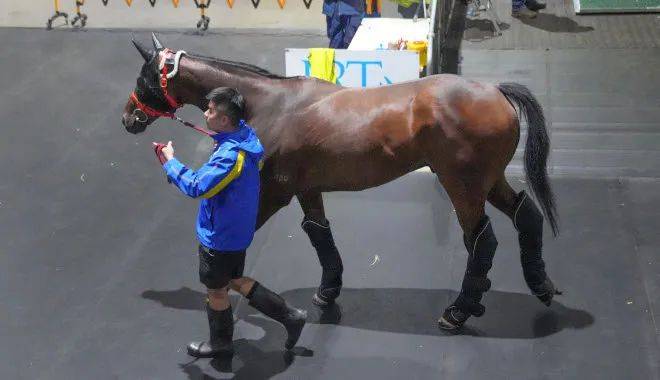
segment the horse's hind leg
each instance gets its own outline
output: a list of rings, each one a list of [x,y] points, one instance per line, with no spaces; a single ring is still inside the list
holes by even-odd
[[[542,246],[543,216],[537,207],[525,191],[516,194],[506,180],[503,174],[488,194],[488,200],[491,204],[511,218],[516,229],[519,233],[518,237],[520,248],[522,268],[525,280],[532,293],[538,297],[543,303],[549,306],[554,295],[559,293],[545,272],[545,264],[542,257]]]
[[[332,303],[339,296],[342,285],[342,279],[343,267],[341,258],[334,241],[330,227],[330,223],[325,217],[323,201],[321,193],[317,192],[310,192],[296,195],[305,214],[301,226],[308,236],[312,245],[315,249],[322,268],[322,273],[321,282],[312,300],[317,306],[326,306]]]
[[[483,182],[483,177],[475,181],[465,181],[451,177],[439,177],[455,208],[459,221],[464,233],[464,243],[468,253],[468,259],[460,293],[456,300],[447,308],[438,322],[440,328],[452,330],[461,327],[470,316],[480,317],[485,311],[485,307],[480,303],[484,293],[490,289],[491,284],[487,276],[492,264],[497,245],[489,217],[485,213],[484,208],[486,199],[487,189]]]

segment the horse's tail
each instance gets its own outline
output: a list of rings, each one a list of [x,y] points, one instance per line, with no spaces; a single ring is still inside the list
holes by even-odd
[[[542,108],[538,101],[525,86],[515,83],[501,83],[496,86],[510,102],[518,106],[519,112],[525,116],[528,124],[527,138],[524,155],[524,167],[529,186],[540,203],[544,214],[550,225],[555,236],[557,236],[559,231],[554,197],[547,174],[546,167],[550,144]]]

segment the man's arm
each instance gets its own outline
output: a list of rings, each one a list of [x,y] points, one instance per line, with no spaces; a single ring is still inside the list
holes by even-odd
[[[222,156],[215,156],[207,163],[196,171],[191,170],[184,165],[177,159],[173,157],[166,162],[163,167],[168,177],[184,194],[194,198],[210,198],[217,194],[225,188],[236,178],[241,174],[243,167],[245,156],[244,151],[235,151],[231,150]]]

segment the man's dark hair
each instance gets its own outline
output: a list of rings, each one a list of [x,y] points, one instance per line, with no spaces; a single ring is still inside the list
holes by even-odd
[[[245,101],[242,95],[235,89],[227,87],[218,87],[209,92],[209,93],[206,97],[207,100],[211,101],[216,105],[216,109],[228,116],[234,125],[238,125],[239,121],[245,118]]]

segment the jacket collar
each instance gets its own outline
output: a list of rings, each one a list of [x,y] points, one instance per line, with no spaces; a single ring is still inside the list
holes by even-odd
[[[220,132],[216,133],[211,137],[217,142],[221,142],[226,140],[232,138],[239,140],[243,139],[247,136],[248,130],[248,124],[242,118],[239,122],[239,125],[237,129],[231,132]]]

